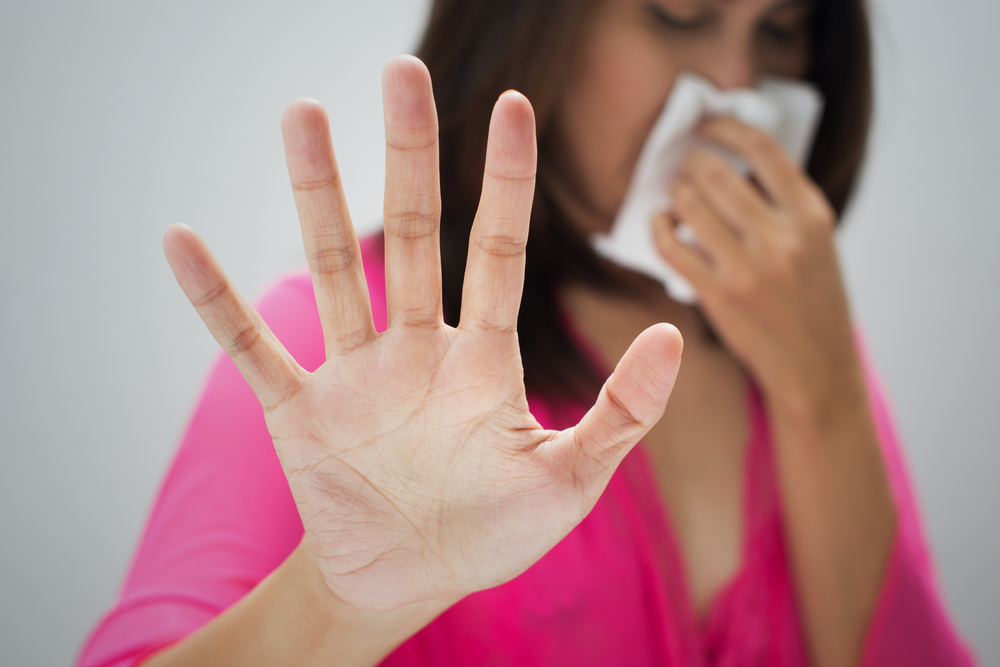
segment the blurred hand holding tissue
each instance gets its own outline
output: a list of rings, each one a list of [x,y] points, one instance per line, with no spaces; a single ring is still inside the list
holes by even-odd
[[[692,135],[700,121],[709,116],[730,115],[775,137],[798,164],[805,164],[824,104],[819,93],[811,84],[790,79],[766,78],[754,89],[717,90],[708,80],[693,74],[681,74],[641,152],[627,192],[609,234],[595,234],[590,241],[598,254],[620,265],[659,280],[673,299],[690,305],[698,299],[694,288],[660,256],[655,246],[652,223],[656,215],[670,210],[669,186],[687,153],[701,141]],[[680,240],[690,246],[698,243],[689,227],[681,223],[675,232]],[[737,157],[729,154],[737,168],[746,172],[746,165]]]

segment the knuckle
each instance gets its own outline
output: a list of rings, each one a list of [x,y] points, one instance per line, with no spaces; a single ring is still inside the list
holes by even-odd
[[[833,230],[836,224],[837,214],[821,189],[814,183],[810,181],[807,184],[802,205],[802,209],[805,221],[808,225],[822,229]]]
[[[231,339],[228,349],[231,355],[235,357],[249,350],[260,340],[261,332],[259,325],[256,323],[252,323],[241,330]]]
[[[280,389],[276,388],[272,397],[267,403],[262,402],[262,408],[265,414],[269,413],[273,411],[296,396],[303,387],[302,378],[294,376],[287,380]]]
[[[797,281],[803,267],[807,261],[809,249],[807,239],[801,233],[788,233],[777,239],[770,254],[768,266],[771,274],[780,282],[789,283]]]
[[[754,298],[760,289],[760,280],[755,272],[748,270],[741,270],[732,273],[729,277],[729,280],[725,282],[726,287],[724,294],[730,302],[742,302]]]
[[[809,216],[815,226],[825,230],[833,230],[836,223],[836,214],[826,199],[817,193],[814,197]]]
[[[215,285],[199,299],[193,302],[194,308],[201,308],[209,305],[225,295],[229,294],[231,290],[231,284],[227,281],[223,280]]]
[[[356,249],[352,247],[334,246],[316,249],[312,254],[309,260],[315,271],[322,275],[330,275],[342,272],[353,267],[360,258]]]
[[[520,168],[509,166],[505,168],[499,169],[487,165],[484,171],[484,175],[492,178],[502,183],[506,183],[512,185],[520,185],[526,182],[531,182],[536,178],[537,172],[537,168],[533,165]]]
[[[370,341],[367,330],[359,328],[355,330],[346,332],[332,332],[325,335],[328,344],[334,347],[342,354],[350,354],[364,347]]]
[[[304,180],[292,182],[292,186],[293,192],[308,192],[328,188],[336,188],[340,183],[340,174],[335,169],[332,173],[325,177],[317,179]]]
[[[402,152],[421,152],[433,148],[438,143],[437,126],[427,126],[425,127],[393,127],[387,132],[386,143],[389,148]]]
[[[392,220],[390,225],[392,233],[403,240],[417,240],[429,237],[438,232],[439,208],[431,206],[400,209],[389,216]]]
[[[605,394],[607,398],[621,422],[621,430],[632,430],[645,429],[647,425],[645,422],[636,416],[619,396],[613,387],[605,384]]]
[[[491,334],[507,336],[511,334],[516,334],[517,330],[516,323],[512,324],[504,324],[487,317],[469,317],[462,325],[477,331]]]
[[[511,234],[497,233],[483,234],[475,236],[475,242],[478,248],[489,255],[497,257],[511,257],[516,256],[524,252],[526,241],[524,236]]]
[[[563,450],[572,453],[572,457],[563,468],[568,473],[570,481],[573,487],[583,490],[589,489],[595,479],[599,478],[605,467],[604,461],[606,457],[599,452],[595,453],[590,451],[586,444],[574,430],[572,437],[574,446]]]
[[[747,140],[747,145],[750,150],[760,155],[767,156],[773,155],[781,150],[776,141],[772,136],[756,128],[752,128],[749,133]]]
[[[442,324],[439,310],[436,304],[430,304],[428,305],[396,305],[396,316],[409,327],[421,329],[438,329]]]

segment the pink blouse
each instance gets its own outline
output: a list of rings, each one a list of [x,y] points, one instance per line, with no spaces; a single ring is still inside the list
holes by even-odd
[[[506,584],[468,596],[398,648],[383,663],[386,667],[455,666],[666,666],[683,667],[807,666],[807,658],[785,543],[768,424],[758,395],[748,392],[752,426],[745,467],[743,564],[715,600],[705,621],[695,619],[675,538],[646,452],[640,444],[623,461],[595,508],[577,528],[525,573]],[[223,355],[216,363],[163,485],[120,596],[92,633],[77,662],[80,667],[130,667],[193,632],[229,607],[284,561],[300,540],[303,529],[256,399],[230,359]],[[869,372],[872,406],[898,513],[898,528],[883,585],[865,643],[862,664],[870,667],[971,665],[974,661],[952,627],[941,602],[908,477],[882,391]],[[307,271],[280,281],[257,305],[260,313],[297,361],[310,372],[324,362],[324,345],[310,278]],[[382,239],[378,235],[362,242],[375,323],[384,331],[386,316]],[[532,413],[545,428],[562,429],[577,423],[586,407],[553,403],[534,396],[529,400]]]

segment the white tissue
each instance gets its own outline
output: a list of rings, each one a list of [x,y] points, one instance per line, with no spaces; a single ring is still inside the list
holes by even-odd
[[[757,88],[720,91],[704,78],[691,74],[680,75],[641,152],[626,195],[609,234],[594,234],[591,241],[596,252],[611,261],[659,280],[673,299],[690,305],[698,299],[694,288],[658,254],[654,240],[652,222],[657,215],[670,209],[669,186],[685,156],[699,141],[692,133],[702,118],[713,115],[729,115],[773,135],[798,164],[804,164],[811,146],[823,105],[821,94],[812,86],[805,82],[771,77],[762,80]],[[676,230],[677,237],[687,245],[697,246],[697,240],[689,227],[681,223]],[[736,156],[728,155],[728,159],[741,171],[748,172],[746,164]]]

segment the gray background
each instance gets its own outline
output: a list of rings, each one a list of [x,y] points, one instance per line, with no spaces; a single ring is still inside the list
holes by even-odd
[[[383,155],[379,75],[383,63],[395,53],[412,50],[424,20],[425,0],[240,2],[4,2],[0,9],[0,434],[0,665],[67,665],[93,622],[114,597],[161,476],[216,348],[171,277],[159,244],[164,228],[183,220],[203,233],[245,295],[256,295],[280,273],[301,264],[297,226],[284,168],[278,119],[286,103],[301,95],[326,103],[355,218],[363,230],[375,229],[381,213]],[[1000,99],[994,68],[1000,60],[1000,5],[986,0],[876,0],[879,114],[869,169],[841,242],[854,307],[890,391],[908,448],[948,605],[986,664],[1000,665],[1000,452],[1000,354],[997,349],[999,264],[992,257],[1000,239],[997,211]]]

